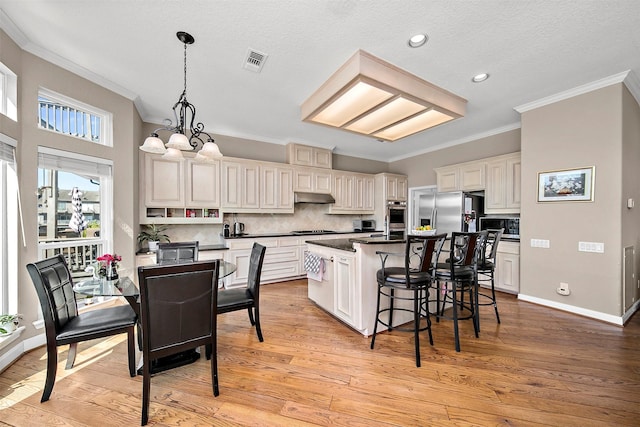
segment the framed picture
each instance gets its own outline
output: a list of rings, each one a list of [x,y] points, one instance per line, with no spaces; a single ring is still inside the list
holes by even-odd
[[[577,201],[594,201],[594,167],[572,169],[555,171],[543,172],[538,173],[538,202]]]

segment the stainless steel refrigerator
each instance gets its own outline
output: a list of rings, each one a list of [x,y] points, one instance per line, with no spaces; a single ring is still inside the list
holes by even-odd
[[[484,196],[482,192],[471,193],[457,192],[438,193],[435,188],[416,188],[411,190],[410,199],[410,229],[414,229],[418,226],[429,225],[437,230],[437,234],[464,231],[474,231],[473,229],[478,217],[484,214]]]

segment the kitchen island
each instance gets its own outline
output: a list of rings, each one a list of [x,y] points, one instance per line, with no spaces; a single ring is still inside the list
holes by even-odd
[[[381,251],[399,253],[400,256],[389,257],[386,266],[404,266],[404,237],[356,237],[354,238],[328,239],[317,241],[306,241],[308,253],[321,257],[324,265],[324,273],[319,280],[308,278],[308,297],[327,312],[365,336],[370,336],[373,332],[376,313],[377,291],[376,273],[381,267],[381,258],[376,252]],[[412,320],[412,314],[397,310],[394,314],[394,326],[406,323]],[[388,306],[388,301],[381,301],[381,307]],[[383,325],[379,325],[378,331],[386,329]]]

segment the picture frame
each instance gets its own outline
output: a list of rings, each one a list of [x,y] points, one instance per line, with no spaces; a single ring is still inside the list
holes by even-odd
[[[537,202],[543,202],[585,201],[590,202],[594,201],[594,188],[595,166],[579,168],[542,172],[538,173],[538,193]]]

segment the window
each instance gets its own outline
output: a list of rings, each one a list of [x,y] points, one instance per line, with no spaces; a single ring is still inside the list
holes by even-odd
[[[17,258],[18,248],[18,231],[19,227],[18,206],[18,183],[13,158],[14,148],[16,141],[0,133],[0,313],[7,313],[14,314],[18,312],[18,291],[17,286],[18,262]]]
[[[112,169],[110,161],[42,147],[38,148],[38,234],[39,258],[43,259],[58,254],[63,254],[74,277],[87,276],[85,269],[94,262],[98,256],[111,251],[112,245]],[[70,226],[75,216],[83,219],[84,226],[79,231]],[[74,204],[72,199],[77,196],[79,200]]]
[[[10,118],[15,121],[17,121],[17,76],[10,69],[0,62],[0,113]]]
[[[112,146],[111,130],[112,126],[112,114],[46,89],[40,88],[38,95],[38,127],[44,129],[103,145]]]

